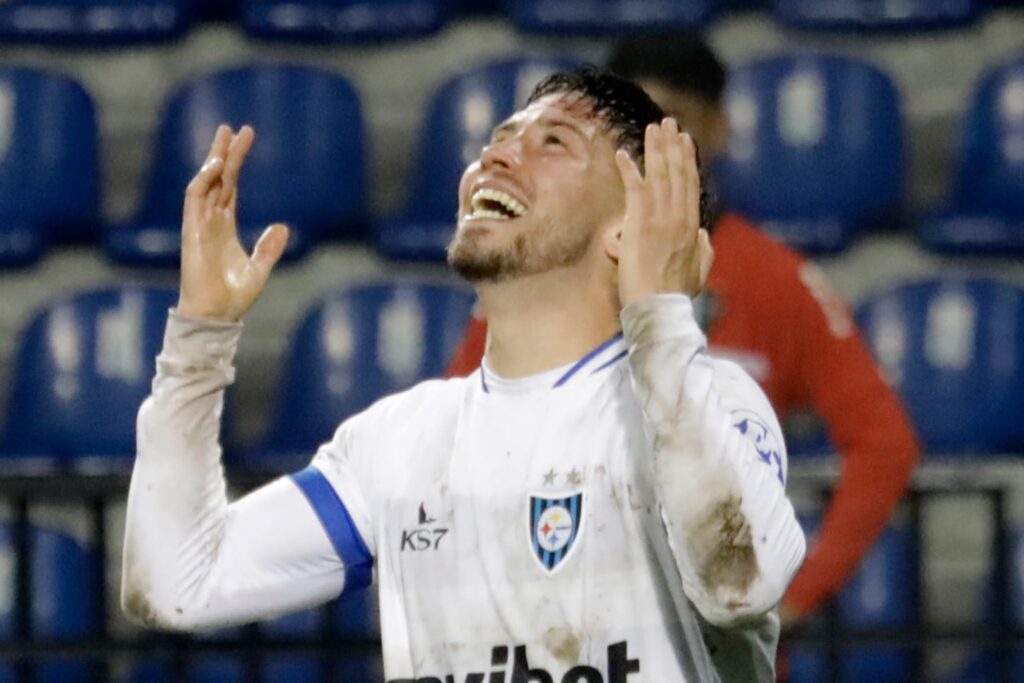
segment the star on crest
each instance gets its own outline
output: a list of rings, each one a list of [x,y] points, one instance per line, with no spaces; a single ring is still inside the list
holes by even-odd
[[[551,468],[548,472],[543,475],[543,484],[546,486],[553,486],[557,475],[555,471]]]
[[[570,472],[565,475],[567,481],[569,485],[574,486],[579,486],[582,482],[582,474],[574,467]]]

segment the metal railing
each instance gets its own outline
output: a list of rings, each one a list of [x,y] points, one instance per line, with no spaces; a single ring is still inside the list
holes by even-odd
[[[32,681],[40,663],[59,658],[93,661],[96,680],[113,680],[111,663],[118,658],[158,658],[169,662],[174,680],[182,680],[190,661],[200,655],[217,654],[239,656],[245,663],[247,680],[254,680],[266,660],[275,654],[305,655],[317,658],[328,681],[335,679],[340,653],[369,656],[379,651],[378,639],[343,636],[338,632],[335,612],[327,605],[322,610],[322,629],[309,637],[269,636],[256,626],[245,627],[237,637],[210,639],[142,632],[126,635],[112,633],[106,560],[110,557],[109,518],[111,507],[124,502],[128,486],[128,473],[102,475],[0,476],[0,499],[9,503],[11,538],[15,559],[13,625],[11,637],[0,639],[0,662],[15,663],[19,680]],[[993,528],[991,583],[993,594],[991,618],[981,623],[941,625],[929,621],[923,591],[925,562],[917,561],[917,575],[908,579],[915,611],[911,622],[887,628],[857,629],[843,622],[833,601],[814,626],[801,628],[783,636],[786,648],[815,648],[824,653],[828,669],[840,681],[840,662],[850,646],[895,646],[912,652],[913,681],[926,681],[926,652],[955,643],[991,652],[1000,683],[1013,681],[1013,653],[1024,648],[1024,630],[1011,613],[1011,593],[1009,500],[1017,491],[1007,468],[1019,475],[1024,471],[1015,461],[1003,459],[995,465],[963,464],[925,465],[916,472],[910,492],[903,504],[908,508],[914,558],[922,557],[922,507],[929,501],[949,495],[977,497],[985,506]],[[96,583],[91,599],[97,623],[88,638],[48,639],[33,636],[30,506],[49,502],[74,503],[86,512],[93,539]],[[835,478],[835,465],[796,465],[791,468],[791,485],[828,496]],[[233,488],[246,491],[268,480],[268,476],[234,472],[228,475]]]

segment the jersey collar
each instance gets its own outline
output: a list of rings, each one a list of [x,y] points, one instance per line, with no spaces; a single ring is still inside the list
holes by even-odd
[[[611,367],[627,356],[628,350],[621,332],[601,344],[574,363],[531,376],[514,379],[501,378],[487,368],[486,356],[480,366],[480,378],[482,390],[486,393],[490,393],[494,390],[518,393],[544,387],[551,389],[557,389],[569,383],[574,377],[596,374]]]

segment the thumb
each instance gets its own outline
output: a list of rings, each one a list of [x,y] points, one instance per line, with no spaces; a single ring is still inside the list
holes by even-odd
[[[251,259],[252,263],[259,272],[263,280],[267,278],[272,270],[283,254],[289,238],[289,230],[285,224],[277,223],[269,226],[263,233],[255,245]]]

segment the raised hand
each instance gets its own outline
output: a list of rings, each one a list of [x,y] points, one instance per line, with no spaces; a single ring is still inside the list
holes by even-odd
[[[626,213],[619,246],[618,266],[620,302],[623,306],[654,293],[683,293],[693,297],[703,289],[712,265],[713,255],[708,233],[700,224],[701,187],[694,142],[689,135],[680,132],[674,118],[665,118],[660,125],[650,124],[645,133],[645,171],[642,175],[637,165],[624,150],[617,151],[616,160],[626,191]]]
[[[185,195],[182,230],[181,279],[178,312],[185,316],[224,321],[238,321],[260,295],[273,267],[281,257],[288,239],[288,229],[282,224],[273,224],[262,234],[251,255],[246,253],[239,241],[236,218],[236,210],[239,172],[254,140],[254,130],[245,125],[235,134],[227,125],[221,125],[217,131],[206,161],[188,186]]]

